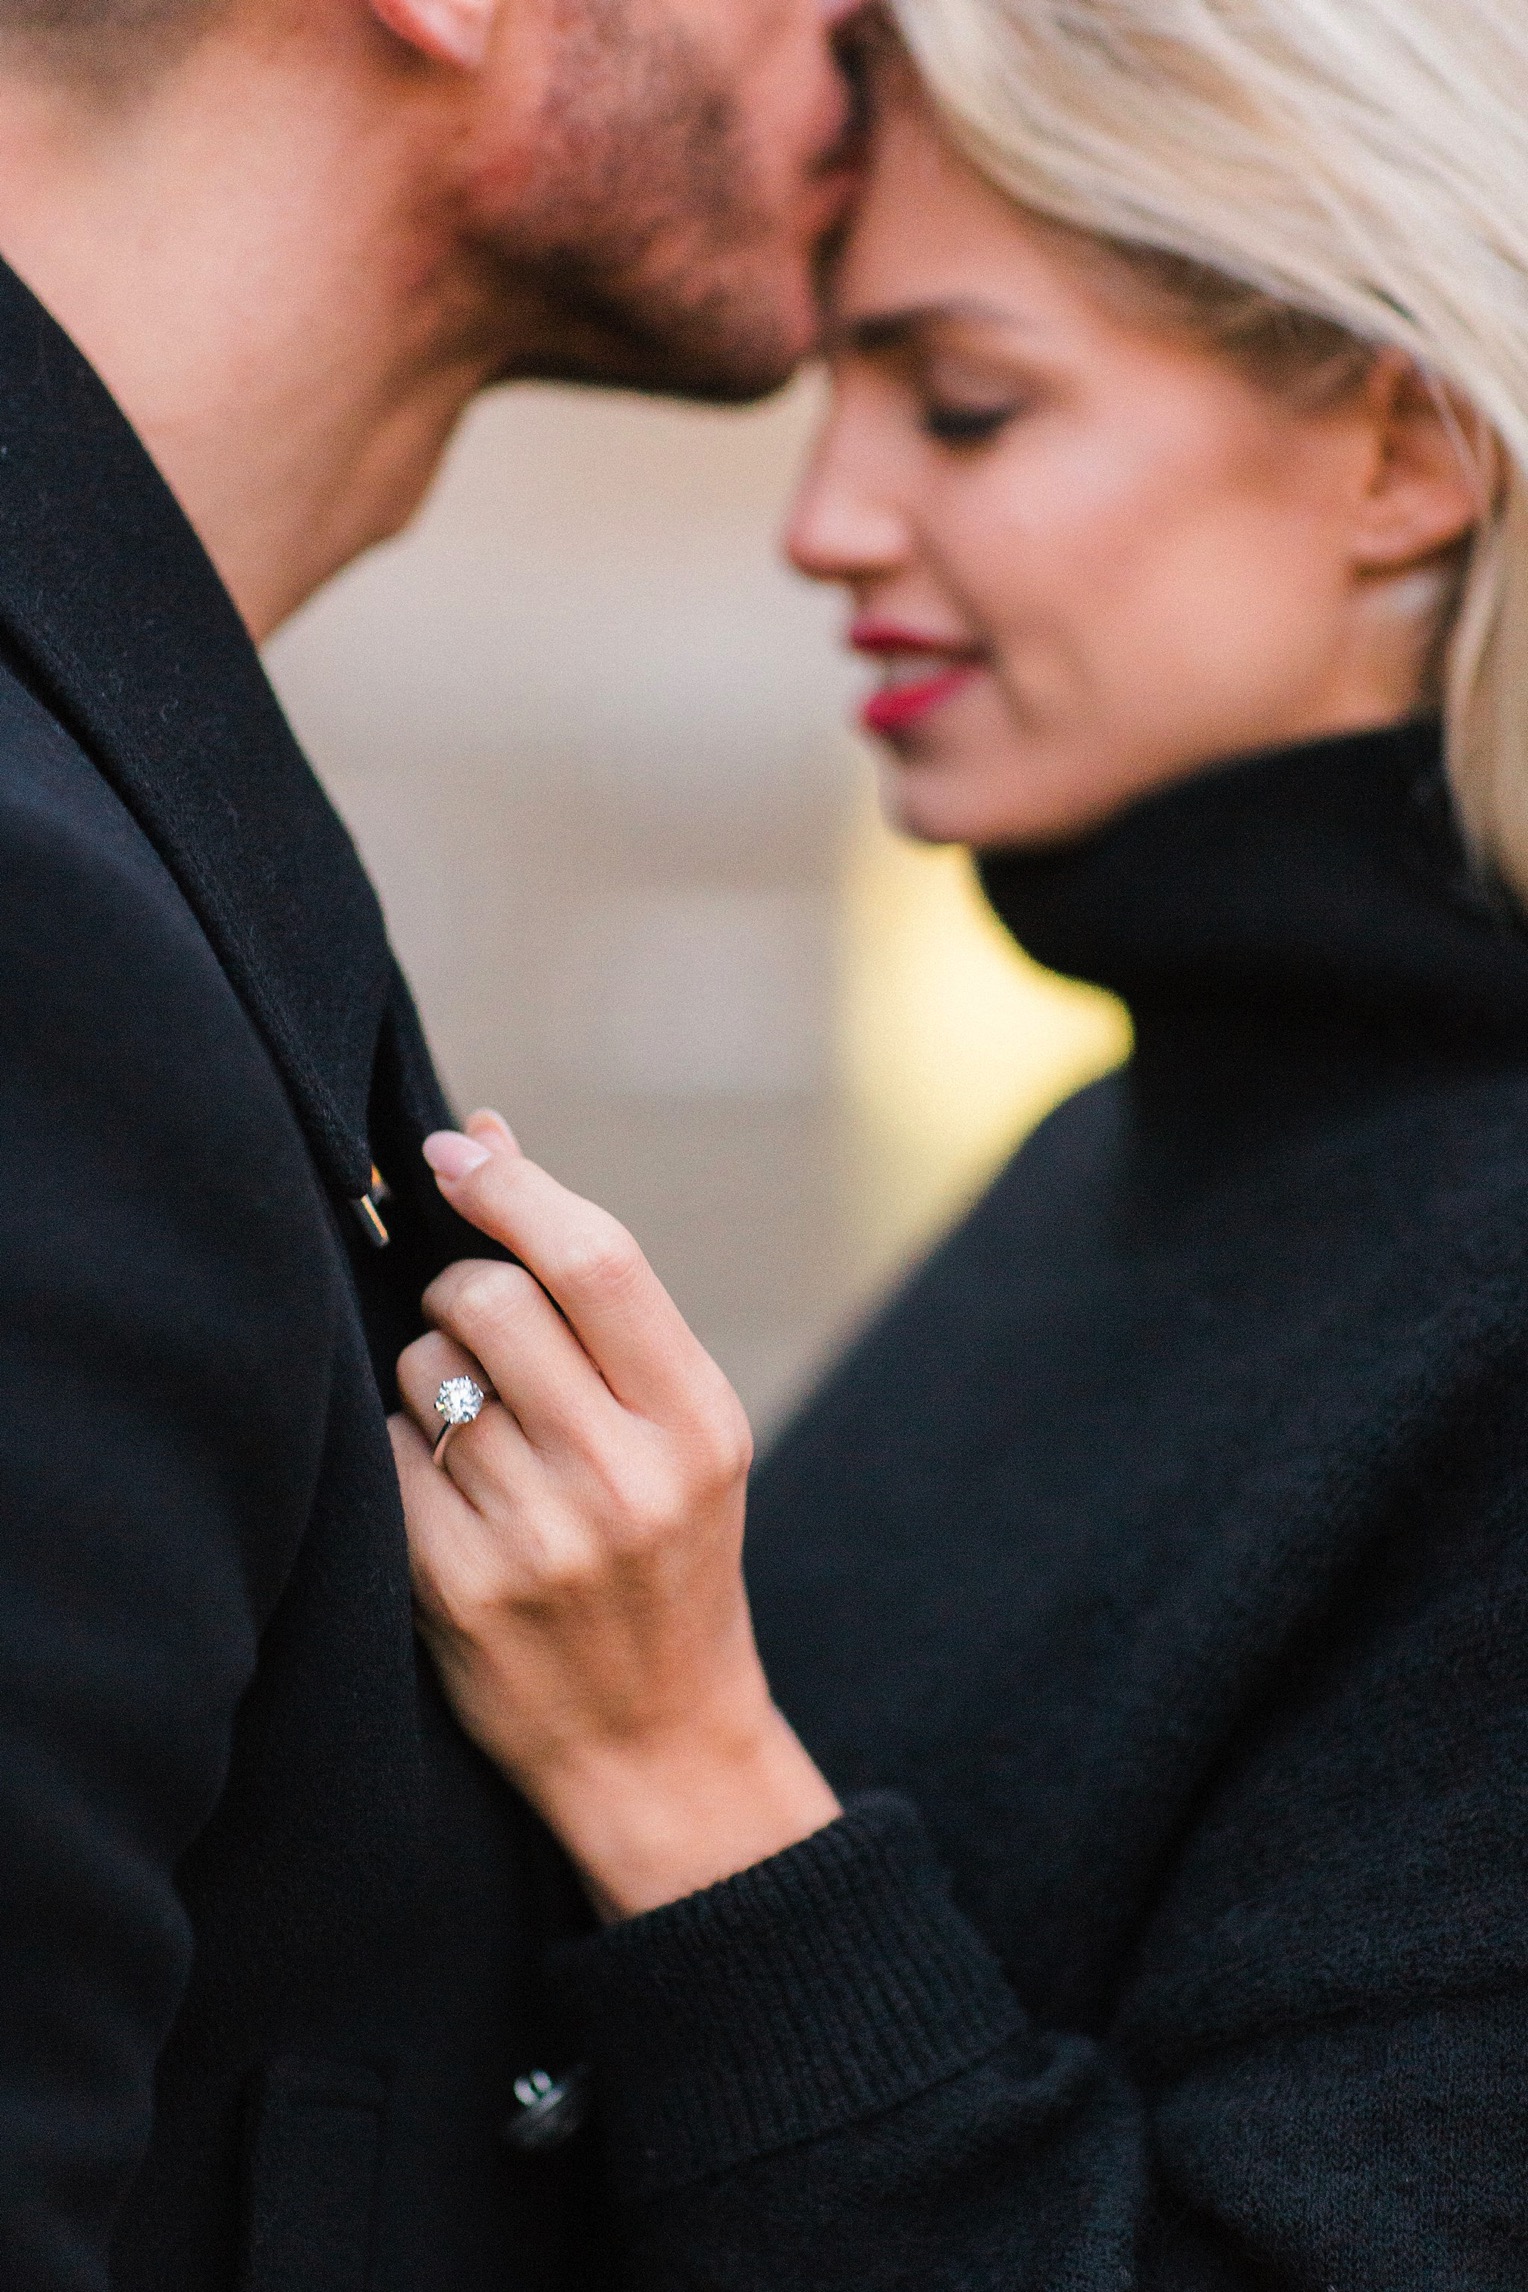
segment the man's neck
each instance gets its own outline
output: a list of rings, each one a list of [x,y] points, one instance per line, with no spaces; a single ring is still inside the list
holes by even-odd
[[[0,70],[0,251],[72,336],[118,399],[184,507],[257,641],[357,553],[398,529],[418,503],[465,402],[506,362],[502,325],[490,330],[448,206],[453,94],[388,51],[385,36],[360,22],[356,36],[376,44],[365,73],[331,71],[332,49],[299,33],[240,44],[219,33],[136,94],[80,91]]]

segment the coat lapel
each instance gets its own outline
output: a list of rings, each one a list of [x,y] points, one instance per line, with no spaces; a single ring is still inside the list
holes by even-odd
[[[336,1190],[353,1199],[368,1189],[371,1167],[368,1109],[379,1027],[395,987],[381,910],[349,838],[298,747],[233,604],[166,484],[96,373],[13,273],[0,263],[0,635],[17,667],[85,748],[143,827],[188,899],[284,1078],[322,1170]]]

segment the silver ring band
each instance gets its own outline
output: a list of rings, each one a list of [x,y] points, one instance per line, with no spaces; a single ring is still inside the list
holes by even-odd
[[[454,1433],[461,1428],[454,1424],[447,1424],[436,1439],[432,1451],[432,1462],[444,1469],[443,1459],[448,1444]]]

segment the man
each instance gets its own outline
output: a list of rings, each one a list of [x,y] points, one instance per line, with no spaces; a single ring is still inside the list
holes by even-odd
[[[543,1939],[578,1912],[557,1858],[452,1725],[413,1649],[404,1536],[383,1411],[423,1284],[463,1243],[417,1152],[444,1110],[370,887],[282,721],[252,647],[331,573],[409,516],[466,401],[494,379],[542,374],[741,399],[779,382],[810,342],[812,259],[847,197],[851,105],[831,55],[836,0],[240,0],[0,0],[0,1041],[0,2282],[7,2292],[496,2292],[608,2282],[597,2191],[576,2139],[577,2096],[535,1976]]]

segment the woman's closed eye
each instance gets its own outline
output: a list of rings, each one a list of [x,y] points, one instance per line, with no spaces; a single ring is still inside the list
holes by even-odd
[[[1011,400],[999,404],[930,399],[925,402],[921,415],[921,426],[925,434],[938,443],[954,447],[972,447],[988,443],[1024,411],[1023,401]]]
[[[960,341],[938,338],[915,345],[905,372],[923,434],[937,443],[955,449],[978,448],[994,440],[1011,425],[1043,411],[1056,400],[1056,378],[1036,366],[1033,359],[992,348],[982,340],[965,341],[972,328],[968,320]]]

